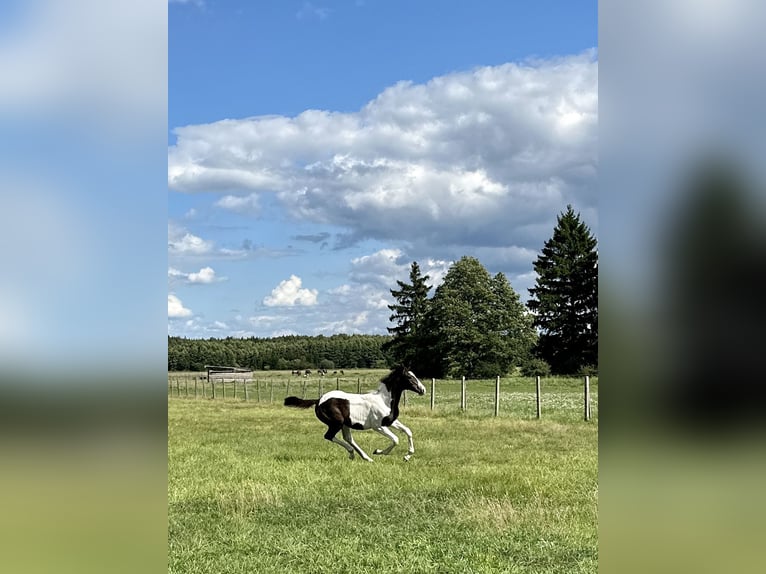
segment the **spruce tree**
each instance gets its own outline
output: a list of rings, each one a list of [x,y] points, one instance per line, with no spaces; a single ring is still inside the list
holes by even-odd
[[[528,289],[531,296],[527,306],[535,314],[534,324],[541,330],[535,354],[549,363],[554,374],[578,374],[586,367],[598,368],[598,263],[597,240],[569,204],[566,211],[558,216],[552,237],[546,242],[533,267],[537,275],[536,287]]]
[[[398,289],[392,289],[391,293],[396,302],[388,307],[392,312],[389,318],[395,325],[386,330],[394,337],[384,345],[383,350],[388,353],[395,363],[403,364],[412,368],[417,374],[423,371],[423,355],[425,351],[424,332],[423,326],[428,302],[428,294],[432,286],[427,283],[430,278],[428,275],[423,276],[417,262],[413,262],[411,266],[408,283],[397,280]]]

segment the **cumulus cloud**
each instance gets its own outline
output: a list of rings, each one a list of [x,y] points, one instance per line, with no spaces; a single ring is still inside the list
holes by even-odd
[[[197,258],[234,260],[239,259],[278,258],[295,255],[297,250],[286,248],[273,248],[261,245],[254,245],[252,241],[248,239],[243,240],[236,248],[218,246],[214,242],[198,236],[172,221],[168,223],[168,257],[176,261]]]
[[[384,290],[388,290],[395,286],[397,280],[408,281],[409,274],[412,261],[399,249],[382,249],[374,253],[356,258],[351,260],[351,268],[349,276],[352,281],[362,284],[368,284]],[[451,261],[426,258],[418,262],[422,275],[429,275],[429,285],[438,286],[451,265]]]
[[[168,269],[168,275],[171,280],[182,280],[190,284],[210,284],[216,282],[225,280],[225,278],[217,276],[215,271],[210,266],[204,267],[197,272],[186,273],[172,267]]]
[[[232,211],[245,214],[256,215],[260,214],[260,207],[258,194],[253,193],[243,196],[227,195],[215,202],[215,206]]]
[[[186,256],[187,255],[210,255],[213,251],[213,244],[191,233],[186,230],[171,223],[168,223],[168,251],[170,255]]]
[[[323,334],[328,335],[339,333],[354,334],[370,333],[368,316],[368,312],[362,311],[344,320],[332,321],[318,325],[314,330],[315,335]]]
[[[214,270],[210,267],[204,267],[198,272],[191,273],[187,276],[190,283],[198,283],[207,284],[215,282],[217,279]]]
[[[302,282],[301,278],[295,275],[291,275],[289,279],[280,282],[278,286],[273,289],[270,295],[264,298],[263,304],[270,307],[277,306],[281,306],[292,307],[297,305],[304,306],[312,306],[317,304],[317,299],[318,291],[315,289],[302,288]]]
[[[169,150],[169,186],[176,191],[225,191],[234,189],[273,193],[293,217],[347,228],[344,246],[364,238],[404,241],[416,246],[444,245],[501,247],[518,244],[525,248],[544,239],[537,227],[542,221],[548,234],[555,224],[555,216],[568,201],[583,212],[596,206],[598,64],[593,51],[575,56],[479,68],[435,78],[424,84],[401,82],[388,88],[356,113],[308,110],[295,117],[262,116],[175,128],[176,142]]]
[[[176,295],[172,294],[168,294],[168,318],[181,318],[188,317],[192,315],[192,311],[189,309],[184,307],[182,302]]]

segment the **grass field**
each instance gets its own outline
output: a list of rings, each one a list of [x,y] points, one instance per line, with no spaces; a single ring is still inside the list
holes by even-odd
[[[256,402],[282,404],[286,395],[295,395],[305,398],[319,397],[324,392],[337,388],[349,392],[365,392],[376,389],[379,381],[388,371],[384,370],[361,370],[346,370],[343,376],[327,376],[323,378],[314,375],[307,378],[291,375],[290,371],[266,371],[254,372],[254,381],[248,384],[249,400]],[[583,378],[547,377],[542,379],[542,412],[544,418],[560,422],[574,422],[583,418]],[[500,413],[522,419],[536,418],[535,384],[533,379],[520,377],[506,377],[501,379]],[[467,380],[467,410],[469,414],[490,416],[494,414],[495,380]],[[168,396],[195,397],[195,378],[198,397],[212,397],[211,385],[198,378],[205,373],[182,372],[168,374]],[[460,414],[460,380],[436,380],[435,408],[442,413]],[[406,394],[408,406],[430,407],[431,380],[423,379],[429,393],[421,398],[411,393]],[[235,384],[230,382],[223,385],[219,382],[216,386],[216,398],[235,398]],[[597,418],[598,408],[598,378],[591,377],[591,410],[593,418]],[[239,382],[236,386],[236,399],[244,400],[244,388]]]
[[[482,406],[487,395],[475,385],[473,411],[470,392],[467,414],[453,408],[446,383],[441,387],[446,406],[430,411],[427,396],[411,400],[400,417],[413,430],[416,452],[411,461],[404,463],[405,440],[387,457],[375,458],[375,462],[349,461],[343,449],[322,439],[324,428],[311,411],[282,408],[282,395],[269,401],[216,400],[168,398],[169,573],[295,572],[300,573],[382,573],[597,572],[597,419],[584,423],[581,408],[565,406],[583,391],[576,383],[557,392],[548,385],[550,412],[538,421],[509,390],[507,407],[496,419]],[[368,452],[386,444],[386,438],[371,432],[356,432],[356,441]]]

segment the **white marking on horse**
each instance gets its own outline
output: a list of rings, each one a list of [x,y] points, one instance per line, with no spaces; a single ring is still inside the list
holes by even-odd
[[[361,430],[374,429],[392,440],[392,444],[381,454],[388,454],[398,442],[398,438],[388,429],[389,425],[403,431],[408,436],[409,450],[406,459],[413,453],[412,434],[406,426],[398,422],[399,404],[402,392],[409,390],[421,395],[425,394],[426,389],[412,371],[400,366],[392,370],[381,382],[377,391],[361,394],[348,393],[337,390],[326,393],[319,399],[306,400],[295,397],[286,397],[284,405],[301,408],[315,406],[316,417],[328,426],[325,438],[340,445],[349,452],[349,457],[353,459],[354,452],[358,453],[364,460],[373,461],[352,438],[351,429]],[[344,440],[335,437],[340,430]]]

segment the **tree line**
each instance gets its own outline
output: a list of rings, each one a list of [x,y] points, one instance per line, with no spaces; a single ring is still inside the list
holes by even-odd
[[[526,306],[503,273],[492,276],[475,257],[463,257],[450,267],[443,281],[430,297],[429,275],[423,275],[417,262],[411,264],[409,282],[399,281],[391,293],[395,302],[391,305],[389,336],[374,335],[290,336],[267,338],[192,339],[168,337],[168,369],[199,371],[206,365],[223,365],[250,368],[254,370],[382,368],[398,363],[409,365],[419,376],[440,378],[461,376],[483,378],[507,374],[517,369],[526,375],[569,374],[594,374],[598,368],[598,257],[596,240],[570,204],[559,216],[551,238],[546,242],[533,265],[537,278]]]
[[[341,334],[330,336],[287,336],[272,338],[226,338],[192,339],[168,336],[168,371],[202,371],[206,365],[233,366],[258,370],[287,370],[318,369],[386,368],[390,362],[381,349],[383,345],[390,337],[383,335],[351,335]]]

